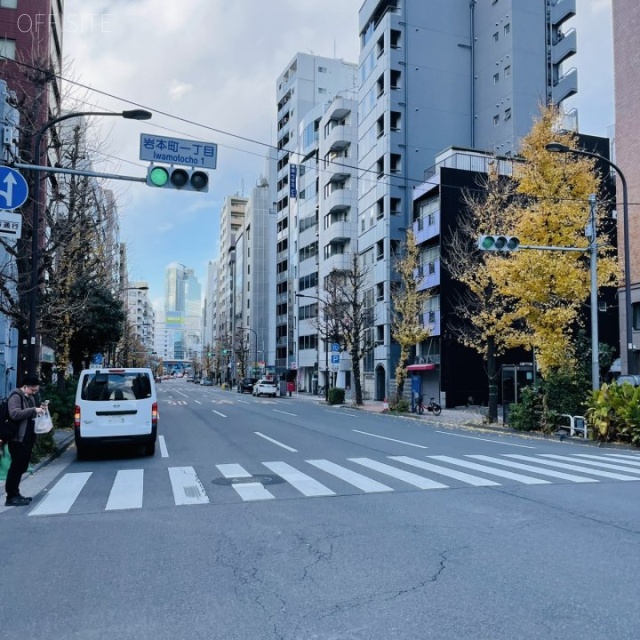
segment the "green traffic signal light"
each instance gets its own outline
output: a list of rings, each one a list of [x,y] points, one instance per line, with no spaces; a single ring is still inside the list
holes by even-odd
[[[483,250],[492,250],[494,246],[494,238],[491,236],[481,236],[479,244],[479,248]]]
[[[164,167],[159,166],[155,166],[150,169],[148,173],[148,178],[147,183],[153,186],[160,187],[164,187],[168,183],[169,179],[169,174],[168,170]]]

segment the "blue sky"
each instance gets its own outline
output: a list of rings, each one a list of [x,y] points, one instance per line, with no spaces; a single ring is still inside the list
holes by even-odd
[[[99,146],[97,170],[141,177],[145,176],[147,163],[138,160],[140,132],[218,143],[218,169],[210,173],[210,188],[207,194],[154,189],[135,182],[110,181],[104,186],[113,189],[118,197],[122,240],[129,246],[129,279],[149,281],[151,298],[158,303],[164,298],[164,267],[174,260],[192,267],[205,287],[207,260],[217,258],[220,208],[226,195],[248,194],[259,178],[266,146],[275,142],[275,81],[298,50],[358,62],[358,0],[184,0],[180,3],[164,1],[160,12],[157,0],[66,0],[64,47],[66,66],[63,76],[73,81],[65,84],[65,93],[83,110],[121,110],[140,105],[157,112],[150,122],[141,123],[113,118],[95,119],[96,136],[105,141]],[[579,54],[571,61],[579,69],[579,93],[567,106],[578,108],[581,132],[605,136],[614,118],[613,105],[611,0],[577,0],[578,15],[573,21],[578,33]]]

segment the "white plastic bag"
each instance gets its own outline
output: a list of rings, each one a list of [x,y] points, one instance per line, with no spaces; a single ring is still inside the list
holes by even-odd
[[[34,432],[37,434],[41,434],[48,433],[53,427],[53,423],[48,411],[42,415],[35,418]]]

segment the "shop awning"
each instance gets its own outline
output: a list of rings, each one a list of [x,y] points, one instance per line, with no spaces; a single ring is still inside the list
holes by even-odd
[[[420,371],[427,371],[436,369],[436,364],[432,363],[427,364],[415,364],[407,366],[407,371],[413,372]]]

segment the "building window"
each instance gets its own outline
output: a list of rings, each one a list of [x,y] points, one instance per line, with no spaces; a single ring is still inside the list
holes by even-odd
[[[327,93],[327,89],[325,88],[318,88],[318,93],[321,94],[325,94]]]
[[[511,108],[507,108],[504,113],[504,120],[510,120],[511,118]]]
[[[322,73],[326,73],[327,71],[327,67],[322,66],[318,66],[318,72]]]
[[[510,23],[508,23],[504,25],[504,34],[505,36],[509,34],[510,32]]]
[[[499,123],[499,115],[494,115],[493,120],[494,127],[495,125],[496,127]]]
[[[15,40],[4,38],[0,38],[0,55],[7,59],[15,60]]]
[[[498,42],[499,40],[499,32],[495,32],[493,35],[494,42]]]
[[[510,77],[511,73],[511,65],[507,65],[504,69],[504,76],[505,78]]]
[[[17,7],[17,0],[0,0],[0,8],[5,8],[16,9]]]
[[[496,84],[499,82],[500,77],[499,73],[497,73],[493,75],[493,83]]]

